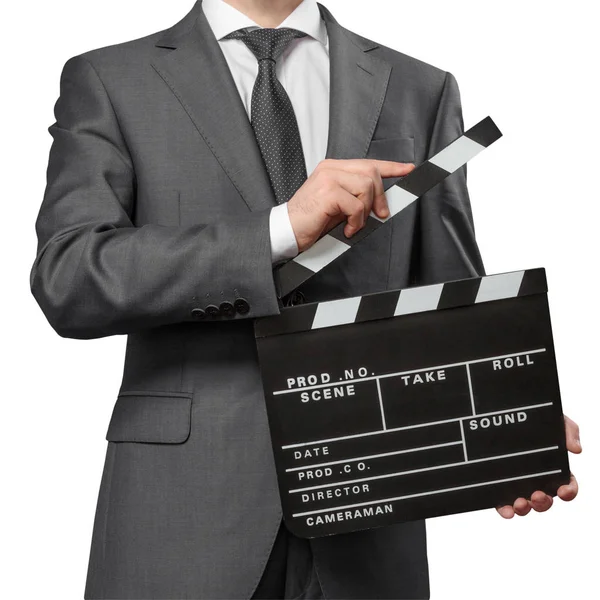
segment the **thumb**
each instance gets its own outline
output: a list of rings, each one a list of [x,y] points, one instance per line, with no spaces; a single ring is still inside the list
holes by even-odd
[[[565,428],[566,444],[567,448],[570,452],[578,454],[582,452],[582,448],[580,440],[579,430],[579,426],[571,419],[564,414]]]

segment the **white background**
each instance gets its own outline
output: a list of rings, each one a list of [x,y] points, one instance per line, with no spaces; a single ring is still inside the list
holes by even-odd
[[[564,412],[580,424],[583,453],[569,458],[580,483],[580,496],[570,504],[556,499],[551,511],[505,521],[492,509],[427,521],[432,599],[587,598],[598,597],[598,468],[600,431],[598,427],[598,243],[600,239],[598,165],[598,34],[591,1],[519,1],[489,2],[473,1],[323,0],[341,24],[365,36],[455,74],[460,87],[466,129],[490,114],[505,136],[468,166],[468,180],[478,239],[488,274],[542,266],[546,268]],[[3,4],[2,144],[3,225],[0,237],[3,278],[2,381],[2,526],[3,564],[0,593],[5,599],[82,599],[94,512],[106,444],[104,436],[120,382],[125,341],[123,336],[90,341],[65,340],[53,332],[30,294],[28,278],[36,247],[34,222],[43,195],[53,113],[61,68],[69,57],[94,48],[135,38],[172,26],[192,7],[194,1],[105,0],[101,2],[33,1]]]

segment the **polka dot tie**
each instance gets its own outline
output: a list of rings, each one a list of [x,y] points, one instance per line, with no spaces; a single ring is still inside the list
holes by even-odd
[[[307,178],[305,161],[297,122],[290,99],[276,75],[276,61],[294,38],[306,37],[305,33],[289,28],[261,28],[257,29],[242,29],[229,34],[225,39],[241,39],[257,58],[259,65],[258,75],[253,88],[251,104],[251,123],[277,202],[282,203],[288,201]]]

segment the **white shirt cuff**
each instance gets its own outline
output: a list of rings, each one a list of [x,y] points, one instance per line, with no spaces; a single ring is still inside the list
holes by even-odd
[[[287,201],[271,209],[269,217],[269,225],[271,246],[272,262],[274,264],[295,257],[298,253],[298,248],[296,239],[289,217],[287,206]]]

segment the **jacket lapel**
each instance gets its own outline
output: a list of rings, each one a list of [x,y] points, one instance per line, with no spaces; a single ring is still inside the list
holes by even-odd
[[[325,7],[319,4],[319,8],[327,27],[329,43],[330,69],[330,114],[327,153],[327,158],[365,158],[381,111],[391,72],[391,67],[388,63],[369,54],[377,45],[362,38],[342,28]]]
[[[202,0],[197,0],[187,15],[158,39],[156,46],[172,50],[152,61],[152,65],[185,109],[194,125],[240,194],[250,210],[259,210],[274,206],[276,202],[260,152],[248,117],[225,58],[201,8]],[[368,54],[376,45],[357,36],[341,27],[326,8],[319,3],[321,14],[326,24],[329,42],[330,70],[330,115],[326,158],[365,158],[383,103],[391,70],[389,64]]]
[[[155,45],[173,50],[154,60],[152,65],[180,102],[195,126],[250,209],[254,211],[277,205],[249,119],[224,56],[201,9],[201,0],[197,0],[191,11],[177,24],[165,32]]]

